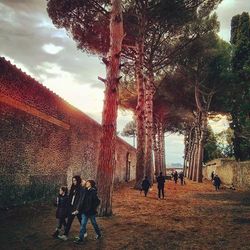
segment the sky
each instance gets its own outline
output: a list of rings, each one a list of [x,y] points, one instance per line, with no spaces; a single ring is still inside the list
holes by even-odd
[[[104,84],[98,80],[98,75],[105,79],[105,66],[101,63],[99,57],[88,55],[77,49],[74,41],[66,34],[65,30],[56,28],[52,23],[46,12],[46,0],[0,0],[0,56],[4,56],[14,64],[56,93],[73,105],[84,112],[97,121],[101,123],[101,117],[104,93]],[[244,11],[250,12],[250,0],[223,0],[216,11],[221,25],[219,34],[224,40],[229,41],[230,35],[230,23],[233,15],[240,14]],[[167,164],[174,163],[183,163],[183,152],[184,148],[182,136],[166,134],[166,156]],[[132,112],[119,111],[117,127],[120,132],[126,124],[132,119]],[[227,122],[223,121],[213,125],[218,131],[227,126]],[[132,139],[125,138],[128,142],[132,144]]]

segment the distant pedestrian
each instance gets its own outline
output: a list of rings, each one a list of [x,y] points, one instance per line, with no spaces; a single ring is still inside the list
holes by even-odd
[[[64,240],[68,240],[68,236],[70,229],[76,215],[80,225],[81,223],[81,215],[79,214],[73,214],[73,213],[76,209],[76,207],[79,201],[81,191],[83,187],[81,186],[82,181],[80,176],[77,175],[72,178],[72,184],[70,190],[69,197],[69,201],[68,218],[64,233],[63,235],[59,235],[58,238]]]
[[[179,176],[181,183],[182,186],[184,183],[184,173],[182,172],[180,172]]]
[[[150,187],[150,183],[146,175],[145,178],[142,183],[142,189],[144,192],[146,198],[148,191]]]
[[[173,176],[175,183],[176,184],[177,184],[178,176],[178,174],[176,170],[173,175]]]
[[[161,197],[161,193],[162,195],[163,200],[164,198],[164,192],[165,178],[162,174],[162,172],[159,173],[161,174],[157,177],[158,189],[158,196],[159,200]]]
[[[62,229],[62,226],[64,226],[64,231],[66,227],[66,220],[68,213],[68,197],[67,193],[68,191],[67,187],[63,186],[59,189],[59,194],[56,199],[56,203],[55,204],[57,208],[56,213],[56,217],[58,221],[56,230],[55,231],[52,236],[56,238],[59,234],[61,229]]]
[[[221,183],[221,181],[217,174],[216,174],[213,180],[213,185],[215,186],[215,190],[218,191],[220,187]]]
[[[211,175],[211,179],[213,182],[214,176],[214,171],[212,171]]]
[[[96,239],[100,239],[101,237],[101,232],[98,225],[96,221],[97,207],[99,206],[100,202],[100,201],[97,195],[97,189],[93,180],[88,180],[86,183],[86,192],[84,196],[84,198],[81,202],[81,210],[80,208],[82,218],[79,236],[74,242],[78,244],[79,244],[83,242],[83,238],[85,238],[86,232],[86,228],[89,218],[94,229],[96,234]]]

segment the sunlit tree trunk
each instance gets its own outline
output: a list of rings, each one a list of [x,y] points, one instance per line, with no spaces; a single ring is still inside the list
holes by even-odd
[[[211,91],[210,93],[206,93],[207,98],[205,102],[205,95],[201,96],[202,91],[200,89],[200,85],[197,80],[195,87],[195,98],[199,116],[198,125],[199,132],[198,136],[198,144],[197,155],[196,164],[195,181],[202,182],[202,165],[204,154],[204,147],[206,136],[207,130],[207,126],[208,112],[212,98],[213,94],[215,94]],[[201,99],[202,100],[204,101],[202,103]]]
[[[195,148],[193,164],[192,179],[193,181],[197,181],[197,176],[198,166],[199,168],[198,163],[198,155],[199,145],[200,131],[200,127],[201,115],[199,111],[197,114],[197,118],[195,130]]]
[[[144,177],[145,171],[145,139],[144,106],[144,87],[143,66],[144,53],[143,50],[143,37],[141,37],[138,42],[137,45],[136,65],[135,63],[136,76],[137,90],[138,95],[136,111],[136,115],[137,135],[137,150],[136,155],[137,153],[136,172],[136,179],[135,188],[138,189],[141,187],[141,184]]]
[[[154,78],[152,70],[149,70],[149,72],[147,80],[145,86],[145,124],[146,138],[145,159],[145,163],[146,177],[147,175],[150,182],[151,183],[153,183],[153,173],[154,175],[153,162],[152,153],[153,147],[152,149],[153,141],[153,96],[155,91],[154,84]]]
[[[188,160],[189,164],[188,162],[188,169],[187,176],[190,180],[191,178],[192,166],[192,162],[193,148],[193,142],[191,139],[190,151]]]
[[[201,125],[201,132],[199,142],[198,159],[198,163],[197,180],[198,182],[202,182],[202,170],[203,164],[202,166],[204,154],[204,148],[205,142],[207,131],[207,112],[202,112]]]
[[[120,69],[120,55],[124,33],[123,32],[122,7],[120,0],[111,0],[112,6],[110,21],[110,48],[107,56],[106,65],[107,77],[105,82],[106,86],[105,91],[104,104],[102,118],[102,134],[100,142],[100,149],[98,166],[97,171],[97,179],[98,191],[101,201],[99,209],[99,216],[108,216],[112,214],[112,202],[113,180],[113,175],[115,167],[115,156],[116,134],[116,126],[118,103],[118,89]]]
[[[189,132],[187,131],[185,131],[184,138],[184,156],[183,167],[183,171],[184,175],[185,175],[187,167],[187,163],[188,151],[188,136]]]
[[[191,158],[190,161],[191,167],[189,175],[190,175],[190,180],[194,180],[193,179],[195,168],[196,152],[197,150],[196,151],[197,145],[197,129],[196,125],[195,125],[193,133],[192,148]]]
[[[185,177],[189,177],[190,167],[191,169],[190,164],[191,160],[192,148],[192,143],[193,145],[192,138],[193,140],[192,135],[192,133],[194,128],[192,127],[191,127],[188,134],[188,142],[187,157],[187,165],[184,173],[185,175]]]
[[[159,145],[160,161],[160,172],[163,172],[164,175],[165,172],[165,142],[164,137],[163,122],[161,118],[159,125]]]
[[[158,123],[157,119],[155,119],[154,134],[154,138],[153,136],[154,141],[153,145],[154,149],[154,159],[155,171],[155,175],[158,176],[160,171],[159,164],[159,147],[158,143],[159,139],[158,127]]]
[[[165,152],[165,140],[164,131],[162,131],[162,171],[163,175],[166,175],[166,167]]]

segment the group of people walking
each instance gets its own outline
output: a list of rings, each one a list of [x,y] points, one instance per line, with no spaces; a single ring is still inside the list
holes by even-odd
[[[164,199],[165,195],[164,190],[165,183],[165,179],[166,179],[162,172],[160,172],[159,176],[156,177],[157,186],[158,190],[158,198],[160,199]],[[141,188],[144,192],[145,197],[146,197],[151,186],[150,180],[149,182],[147,175],[145,178],[142,183]],[[176,170],[172,175],[174,179],[175,185],[177,182],[178,178],[180,178],[181,185],[183,185],[185,183],[184,180],[184,176],[183,172],[179,173],[179,176]]]
[[[59,189],[59,193],[56,200],[56,207],[57,205],[56,216],[58,223],[55,232],[53,233],[53,237],[58,238],[62,240],[68,240],[68,236],[73,222],[76,216],[78,220],[80,225],[79,236],[75,238],[74,242],[80,244],[87,236],[86,228],[89,218],[93,226],[96,234],[96,239],[100,239],[102,235],[99,227],[96,221],[97,208],[100,203],[97,193],[96,183],[92,180],[88,180],[86,181],[82,180],[80,176],[74,176],[72,179],[72,183],[68,196],[68,191],[67,187],[63,186]],[[64,228],[63,232],[61,232],[63,226]]]

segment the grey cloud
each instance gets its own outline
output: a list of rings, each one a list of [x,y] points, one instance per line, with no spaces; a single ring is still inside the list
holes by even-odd
[[[49,18],[46,11],[46,1],[30,0],[21,1],[15,0],[5,0],[0,2],[1,6],[0,11],[0,21],[2,25],[0,27],[0,53],[14,59],[16,61],[23,64],[27,69],[35,75],[37,79],[41,79],[40,75],[45,73],[41,67],[36,67],[46,62],[57,64],[62,70],[72,74],[78,83],[81,84],[87,83],[96,88],[103,88],[102,83],[97,80],[98,75],[102,76],[105,74],[104,67],[99,63],[99,59],[95,57],[86,55],[86,54],[78,50],[74,41],[69,38],[64,31],[56,29]],[[43,45],[50,43],[65,48],[58,53],[54,55],[46,53],[42,48]],[[46,74],[49,78],[52,75]]]

